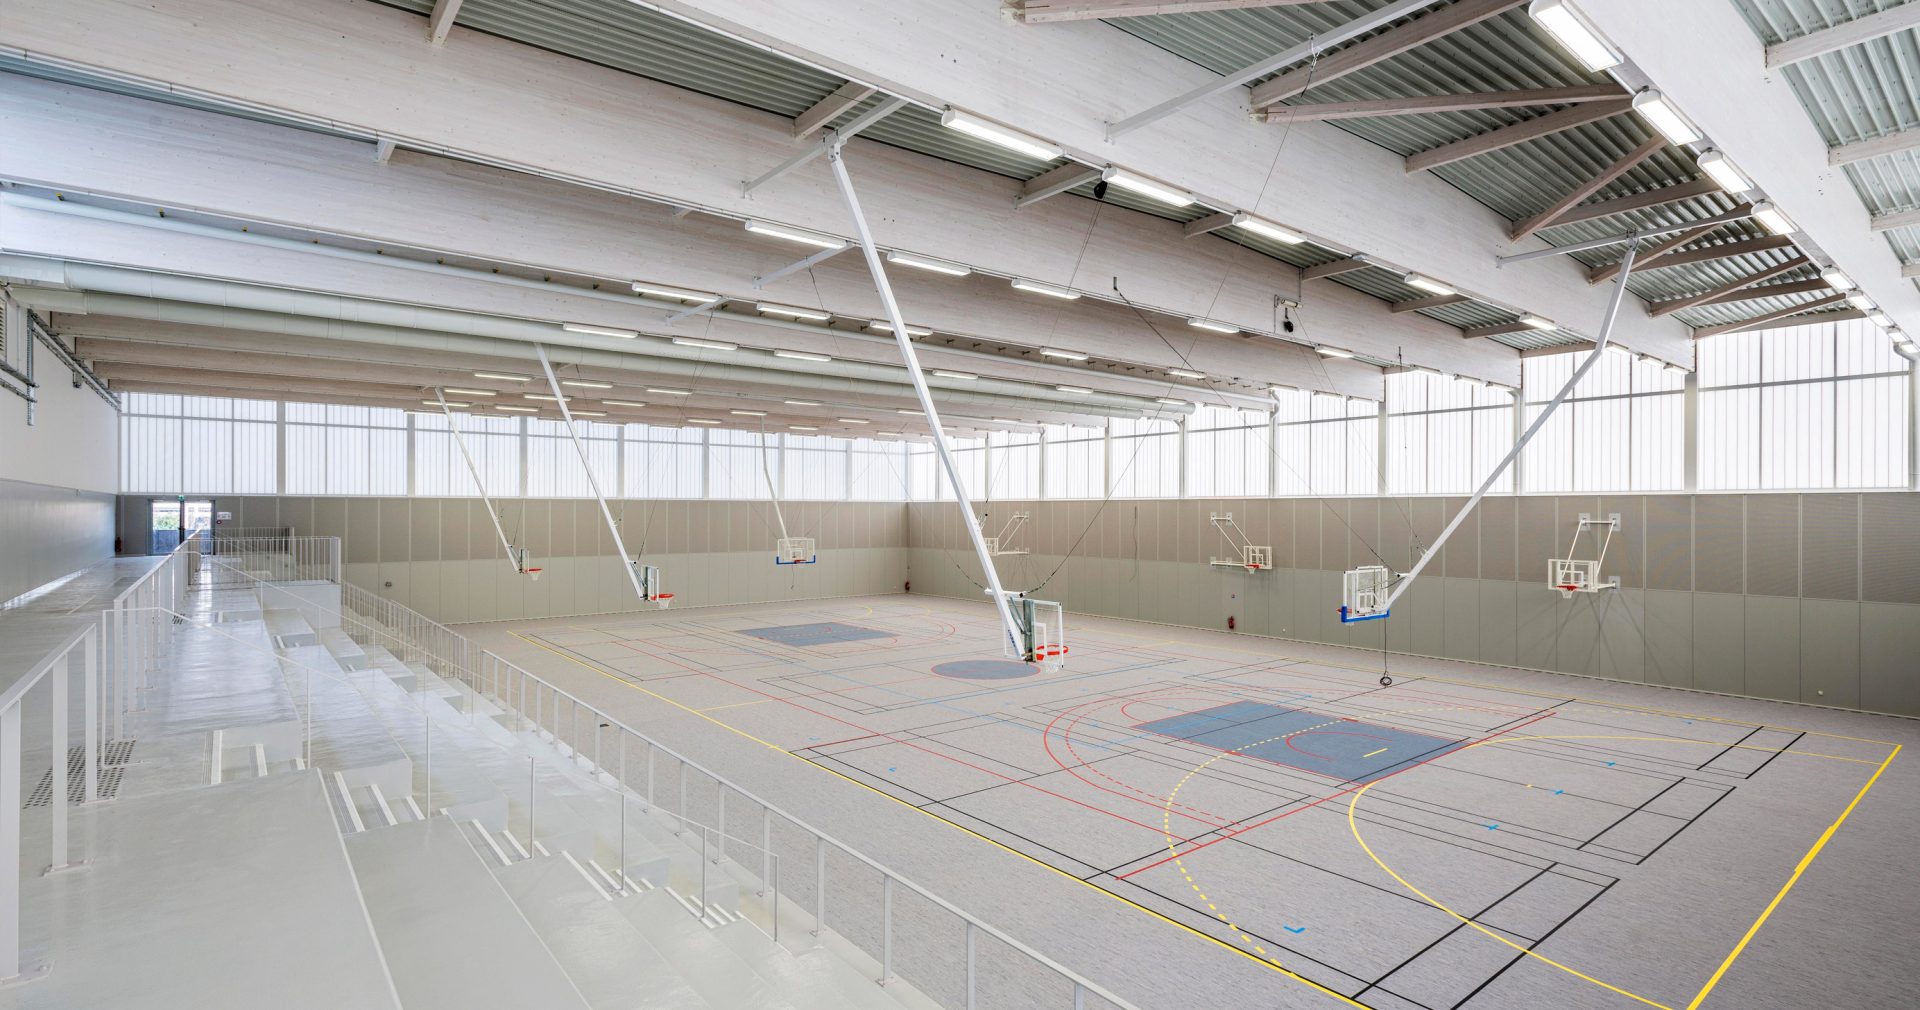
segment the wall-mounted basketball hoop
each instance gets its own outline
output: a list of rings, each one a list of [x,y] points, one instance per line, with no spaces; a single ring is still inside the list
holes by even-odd
[[[817,562],[815,537],[783,537],[776,540],[776,564],[784,565],[799,564],[812,564]]]
[[[1228,543],[1236,557],[1222,558],[1210,557],[1209,564],[1216,567],[1242,568],[1249,572],[1269,570],[1273,567],[1271,546],[1252,544],[1250,538],[1235,520],[1233,514],[1210,513],[1210,522]]]
[[[1026,512],[1016,512],[1009,519],[996,536],[983,538],[989,556],[1015,556],[1030,554],[1030,549],[1012,547],[1012,540],[1015,535],[1031,518],[1031,514]]]
[[[1580,513],[1567,553],[1569,557],[1549,560],[1549,586],[1568,599],[1575,593],[1593,593],[1619,588],[1618,576],[1603,579],[1600,573],[1611,538],[1620,527],[1621,515],[1613,512],[1603,519],[1596,519],[1587,513]],[[1583,533],[1590,531],[1597,546],[1596,556],[1591,559],[1574,558]]]

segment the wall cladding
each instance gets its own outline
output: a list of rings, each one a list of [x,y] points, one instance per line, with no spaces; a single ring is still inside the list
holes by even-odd
[[[7,532],[0,540],[0,601],[10,600],[50,581],[114,556],[114,495],[0,479],[0,528]]]
[[[347,580],[447,623],[592,614],[635,610],[633,594],[594,500],[516,499],[498,503],[509,538],[528,549],[543,572],[537,582],[514,573],[480,499],[260,496],[211,496],[236,526],[291,526],[297,535],[340,536]],[[905,513],[898,503],[796,503],[782,506],[792,533],[817,538],[820,561],[816,565],[776,566],[772,560],[778,525],[770,502],[676,501],[612,502],[627,548],[661,567],[676,608],[899,592],[905,579]],[[122,496],[119,521],[129,543],[139,542],[147,523],[146,496]]]
[[[1920,717],[1920,493],[1881,493],[1523,497],[1487,499],[1398,604],[1392,620],[1347,626],[1338,623],[1339,571],[1381,559],[1404,572],[1465,502],[1455,498],[1318,499],[1072,502],[992,502],[991,512],[1031,511],[1031,533],[1016,543],[1036,553],[999,559],[1003,582],[1011,589],[1030,589],[1047,579],[1043,595],[1081,613],[1221,629],[1230,614],[1247,633],[1416,654]],[[951,503],[908,505],[909,575],[917,591],[977,599],[979,574]],[[1545,586],[1547,559],[1562,555],[1579,513],[1623,515],[1604,570],[1621,578],[1621,591],[1563,599]],[[1277,569],[1257,574],[1206,565],[1229,548],[1207,523],[1208,513],[1230,511],[1256,542],[1274,545]]]

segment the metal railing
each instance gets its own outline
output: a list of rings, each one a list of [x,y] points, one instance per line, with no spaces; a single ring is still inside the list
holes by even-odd
[[[195,553],[193,567],[197,577],[206,576],[220,580],[219,584],[244,584],[250,579],[266,582],[343,582],[341,543],[338,537],[292,536],[239,537],[224,534],[209,538],[201,530],[183,545]],[[218,557],[222,564],[212,567],[203,566],[202,559],[209,556]]]
[[[159,610],[179,610],[200,566],[200,543],[197,532],[179,544],[154,567],[116,596],[100,620],[104,649],[103,696],[111,701],[99,713],[105,738],[117,741],[125,738],[124,718],[139,706],[139,692],[145,689],[172,639],[174,621]]]

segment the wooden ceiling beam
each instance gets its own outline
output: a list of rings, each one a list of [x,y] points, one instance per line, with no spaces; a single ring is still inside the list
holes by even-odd
[[[1360,256],[1309,267],[1302,271],[1302,280],[1307,281],[1334,276],[1367,268],[1372,265]]]
[[[1464,295],[1455,294],[1451,295],[1437,295],[1394,303],[1390,307],[1390,311],[1394,313],[1413,312],[1471,301],[1472,299]]]
[[[1810,260],[1806,255],[1800,255],[1766,269],[1733,280],[1692,296],[1659,302],[1649,306],[1648,315],[1656,318],[1684,309],[1710,303],[1723,296],[1737,292],[1771,278],[1809,264]]]
[[[1668,145],[1663,135],[1656,134],[1637,148],[1584,182],[1537,214],[1514,224],[1510,229],[1509,237],[1516,241],[1527,237],[1544,228],[1552,226],[1577,206],[1628,172],[1664,149]]]
[[[1573,208],[1554,221],[1554,227],[1604,218],[1646,209],[1683,200],[1723,192],[1713,180],[1705,177]]]
[[[1730,292],[1698,302],[1696,306],[1724,304],[1797,294],[1830,292],[1834,290],[1828,282],[1816,278],[1811,280],[1793,281],[1750,287]]]
[[[1537,139],[1623,114],[1632,109],[1629,98],[1581,104],[1416,153],[1407,158],[1405,169],[1409,174],[1435,168]]]
[[[1024,23],[1044,23],[1261,8],[1283,6],[1296,6],[1322,2],[1322,0],[1026,0],[1022,3],[1017,0],[1006,8],[1007,13]]]
[[[1722,334],[1766,327],[1766,325],[1830,305],[1843,302],[1847,296],[1841,293],[1835,294],[1809,302],[1776,310],[1754,317],[1730,323],[1698,328],[1693,331],[1692,336],[1695,340]]]
[[[1321,57],[1317,62],[1289,70],[1253,88],[1250,101],[1255,109],[1263,109],[1304,93],[1313,85],[1323,84],[1412,50],[1451,33],[1504,13],[1523,4],[1528,0],[1460,0],[1454,3]]]
[[[1711,261],[1794,247],[1794,242],[1790,236],[1768,235],[1750,239],[1738,240],[1700,248],[1672,252],[1656,257],[1652,251],[1635,259],[1635,272]],[[1617,273],[1618,264],[1612,264],[1594,268],[1590,272],[1590,284],[1609,279]]]
[[[1906,3],[1798,37],[1769,45],[1766,49],[1765,66],[1770,70],[1811,59],[1875,39],[1920,26],[1920,4]]]
[[[1746,215],[1752,209],[1750,204],[1743,202],[1728,213],[1701,221],[1698,226],[1677,234],[1650,247],[1636,258],[1634,266],[1635,270],[1654,268],[1654,262],[1668,256],[1687,244],[1723,226],[1732,220]],[[1618,274],[1620,266],[1619,262],[1591,269],[1589,273],[1589,284],[1596,284],[1609,280]]]
[[[1280,106],[1256,114],[1256,118],[1268,123],[1342,120],[1346,119],[1548,105],[1575,104],[1617,100],[1625,97],[1618,86],[1607,84],[1450,95],[1416,96],[1371,100]]]

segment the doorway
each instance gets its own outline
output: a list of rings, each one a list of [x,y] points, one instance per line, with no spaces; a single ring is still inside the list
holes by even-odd
[[[213,499],[152,499],[150,505],[149,553],[157,555],[170,553],[181,542],[182,538],[197,530],[208,529],[214,523]]]

